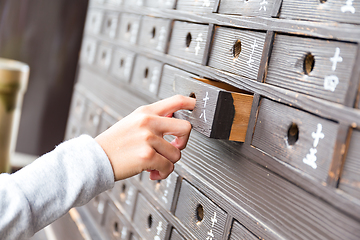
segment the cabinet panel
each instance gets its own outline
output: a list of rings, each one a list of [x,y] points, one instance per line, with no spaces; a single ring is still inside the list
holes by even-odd
[[[101,44],[100,45],[97,53],[96,62],[97,66],[103,70],[107,72],[109,68],[111,63],[112,57],[112,48],[109,44],[103,43]]]
[[[344,103],[351,76],[351,71],[353,68],[357,51],[357,45],[348,43],[291,36],[277,34],[274,41],[274,45],[269,64],[268,73],[265,82],[274,85],[288,89],[339,103]]]
[[[96,35],[100,33],[103,21],[104,16],[104,12],[101,10],[94,9],[90,9],[88,12],[87,19],[86,18],[85,32],[90,33]]]
[[[253,0],[249,1],[227,0],[221,0],[220,2],[219,11],[217,12],[221,13],[232,14],[236,14],[246,16],[258,16],[271,17],[271,14],[274,7],[275,0]]]
[[[81,56],[80,58],[81,62],[88,64],[93,64],[95,60],[97,49],[97,42],[96,40],[92,38],[87,37],[85,38],[84,38],[81,49]]]
[[[111,74],[121,81],[125,82],[129,82],[130,80],[135,58],[135,53],[129,51],[124,49],[117,49],[114,53],[114,57],[111,66]]]
[[[140,27],[141,15],[123,13],[121,16],[120,22],[120,26],[118,36],[119,39],[123,40],[132,44],[136,44]]]
[[[208,31],[208,25],[199,24],[195,24],[186,22],[175,21],[174,23],[169,50],[169,54],[178,57],[191,61],[198,63],[202,63],[202,61],[204,54],[206,43]]]
[[[267,99],[262,99],[260,103],[259,111],[254,134],[252,144],[269,155],[288,163],[305,172],[317,179],[321,181],[326,181],[330,164],[331,164],[338,126],[336,123],[321,118],[291,107],[274,102]]]
[[[129,239],[130,233],[129,229],[129,225],[118,210],[113,203],[109,201],[106,208],[106,212],[104,222],[104,231],[107,237],[107,239],[116,240],[125,239]]]
[[[223,234],[227,215],[224,211],[214,204],[214,203],[185,180],[183,180],[181,186],[180,193],[177,205],[175,214],[178,219],[199,239],[205,239],[208,237],[215,239],[221,239]]]
[[[104,19],[102,29],[102,34],[107,37],[111,38],[115,38],[119,19],[119,14],[115,13],[106,13]]]
[[[128,216],[129,219],[131,219],[133,214],[137,197],[137,193],[138,191],[136,187],[128,180],[122,180],[117,182],[116,182],[114,187],[111,192],[111,194],[116,197],[115,198],[121,205],[125,211]]]
[[[256,80],[257,78],[265,40],[265,33],[260,32],[222,27],[216,27],[214,37],[213,44],[209,60],[209,66],[223,70],[249,78]]]

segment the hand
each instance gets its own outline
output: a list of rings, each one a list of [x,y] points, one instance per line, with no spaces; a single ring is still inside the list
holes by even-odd
[[[111,163],[116,181],[133,176],[145,170],[151,171],[150,178],[153,180],[158,180],[166,178],[174,169],[174,165],[181,157],[181,150],[185,148],[191,131],[191,124],[187,121],[169,117],[175,112],[182,109],[192,110],[194,108],[196,99],[178,95],[167,99],[162,100],[152,104],[140,107],[126,117],[121,120],[95,138],[107,155]],[[167,142],[163,137],[165,135],[172,135],[176,137],[171,143]]]

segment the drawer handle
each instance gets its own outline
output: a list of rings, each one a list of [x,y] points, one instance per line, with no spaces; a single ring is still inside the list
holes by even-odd
[[[121,187],[120,198],[123,200],[125,200],[126,194],[126,189],[127,187],[125,183],[123,183]]]
[[[128,23],[127,28],[127,33],[129,33],[131,29],[131,23]]]
[[[197,223],[198,224],[200,224],[204,217],[204,210],[202,205],[200,204],[199,203],[196,209],[196,219],[198,220]]]
[[[241,48],[241,40],[238,39],[234,44],[233,47],[232,51],[234,59],[237,59],[238,58],[240,54],[242,49]]]
[[[156,35],[156,27],[154,26],[151,32],[151,37],[154,39]]]
[[[120,236],[119,227],[119,226],[118,222],[114,222],[113,235],[116,237]]]
[[[192,40],[192,36],[190,32],[189,32],[186,37],[186,47],[189,48]]]
[[[308,75],[309,75],[311,71],[312,73],[315,64],[315,60],[314,56],[310,53],[307,53],[305,56],[303,64],[303,69],[305,74]]]
[[[293,145],[296,143],[299,137],[299,129],[296,123],[292,123],[289,128],[288,130],[287,139],[288,145],[292,146]]]
[[[152,216],[151,213],[148,217],[147,222],[148,229],[151,229],[153,222]]]

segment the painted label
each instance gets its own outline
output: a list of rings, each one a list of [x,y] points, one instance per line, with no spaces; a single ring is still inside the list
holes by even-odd
[[[260,6],[259,11],[263,11],[262,10],[266,12],[267,8],[265,7],[269,4],[268,3],[266,0],[262,0],[264,1],[260,2]]]
[[[325,136],[323,132],[322,134],[322,124],[318,123],[316,132],[312,132],[312,138],[314,139],[312,148],[310,149],[310,153],[306,155],[306,156],[303,160],[304,163],[310,166],[314,169],[318,168],[317,167],[316,161],[317,159],[316,155],[317,151],[316,147],[317,147],[321,138],[322,140]]]
[[[213,232],[212,232],[214,227],[217,222],[216,216],[216,212],[215,211],[213,217],[211,217],[211,221],[212,223],[210,231],[207,232],[207,236],[208,235],[206,239],[207,240],[214,240],[214,236],[215,237]]]
[[[353,5],[353,0],[347,0],[346,3],[347,4],[341,7],[341,11],[344,13],[349,12],[353,14],[355,14],[356,11]]]
[[[158,43],[156,49],[160,51],[164,50],[163,49],[164,44],[165,44],[166,33],[166,29],[163,25],[160,29],[160,35],[159,33]]]
[[[202,111],[202,113],[201,113],[199,118],[203,118],[205,123],[207,122],[206,115],[206,105],[208,100],[210,100],[210,98],[208,96],[208,92],[206,92],[206,95],[203,99],[204,103]]]
[[[157,234],[154,238],[154,240],[160,240],[160,238],[161,240],[160,235],[163,229],[162,226],[162,221],[160,221],[156,229],[157,229]]]
[[[337,86],[339,83],[339,78],[335,75],[328,75],[330,76],[325,76],[324,81],[324,89],[327,90],[334,92],[335,91]],[[334,56],[330,58],[330,60],[332,63],[332,71],[335,72],[337,67],[337,64],[342,62],[343,60],[343,59],[340,55],[340,48],[337,47],[335,50]]]
[[[247,62],[248,66],[251,68],[252,68],[252,64],[255,62],[252,58],[256,48],[257,47],[259,46],[256,44],[256,39],[255,39],[253,44],[251,46],[252,50],[250,54],[249,59]]]
[[[203,42],[203,37],[202,39],[203,34],[201,33],[199,33],[196,39],[197,45],[196,43],[195,52],[196,57],[198,55],[201,48],[200,45],[201,42]]]

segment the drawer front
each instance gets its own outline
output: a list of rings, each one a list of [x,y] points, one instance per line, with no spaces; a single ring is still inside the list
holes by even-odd
[[[100,10],[99,10],[92,9],[88,11],[88,15],[86,21],[85,32],[92,34],[99,34],[102,26],[104,15],[104,13]]]
[[[169,9],[173,9],[175,8],[176,0],[147,0],[146,2],[146,6],[154,8]]]
[[[340,181],[339,188],[345,192],[356,198],[360,199],[360,161],[359,157],[360,151],[359,147],[360,141],[360,130],[353,130],[347,155],[343,170]]]
[[[200,1],[188,0],[177,0],[177,4],[176,9],[178,10],[190,12],[203,13],[209,13],[213,12],[216,0],[204,0]]]
[[[170,97],[176,94],[175,84],[175,80],[176,76],[181,76],[187,78],[194,77],[196,76],[192,74],[183,70],[167,65],[164,66],[164,67],[160,85],[158,97],[162,99]]]
[[[171,237],[170,235],[170,240],[185,240],[185,238],[183,238],[175,228],[172,228]]]
[[[108,200],[107,199],[104,195],[100,194],[93,198],[86,206],[90,213],[94,221],[100,226],[102,226],[104,221],[104,218]]]
[[[177,173],[176,172],[172,172],[167,178],[168,179],[160,180],[150,180],[150,173],[148,172],[143,172],[141,178],[142,176],[142,183],[145,189],[149,190],[153,195],[153,196],[166,210],[171,211],[172,209],[174,199],[174,195],[177,184],[179,177]]]
[[[221,0],[218,13],[235,14],[246,16],[258,16],[271,17],[271,14],[274,7],[275,0],[256,0],[248,1],[228,0]]]
[[[329,168],[332,160],[333,150],[337,134],[338,124],[315,116],[310,114],[263,98],[260,103],[259,111],[252,143],[252,145],[272,156],[280,160],[288,163],[321,181],[326,181]]]
[[[246,239],[249,240],[255,240],[262,239],[257,237],[250,232],[242,225],[238,222],[239,221],[234,220],[231,230],[230,240]]]
[[[98,132],[98,128],[99,126],[102,109],[95,104],[91,102],[87,106],[84,119],[84,125],[83,123],[84,129],[84,133],[89,135],[93,137],[95,137]]]
[[[105,71],[107,71],[109,68],[111,63],[112,55],[112,49],[110,45],[104,43],[100,45],[97,53],[96,62],[97,66],[98,66]]]
[[[215,32],[212,49],[209,60],[209,66],[256,80],[258,73],[263,50],[265,39],[265,33],[245,30],[234,29],[222,27],[216,27]]]
[[[107,206],[106,208],[106,212],[104,222],[104,230],[107,237],[107,239],[115,240],[128,239],[130,235],[129,226],[127,222],[123,217],[119,211],[114,204],[109,201]]]
[[[86,37],[83,41],[81,49],[81,62],[89,64],[93,64],[95,60],[97,49],[97,41],[94,39]]]
[[[134,218],[134,222],[136,223],[136,227],[141,237],[145,239],[155,239],[159,240],[161,239],[165,239],[165,235],[168,227],[168,223],[167,222],[160,213],[158,213],[156,209],[146,200],[142,194],[139,194],[136,207]]]
[[[148,95],[152,96],[156,96],[158,91],[161,73],[162,73],[162,63],[155,60],[149,59],[145,57],[139,55],[136,57],[135,64],[131,84],[139,90]]]
[[[183,223],[186,228],[194,234],[197,239],[207,239],[205,238],[222,239],[223,235],[227,214],[210,200],[185,180],[183,180],[177,205],[175,214],[178,219]]]
[[[98,133],[99,134],[103,132],[108,129],[118,121],[113,117],[105,112],[103,112],[101,116]]]
[[[138,190],[137,189],[133,184],[131,184],[129,180],[123,180],[115,183],[115,185],[111,193],[115,198],[121,205],[130,219],[131,219],[132,216],[134,211],[137,195]]]
[[[267,83],[306,94],[321,98],[339,103],[343,103],[348,89],[352,70],[354,65],[357,49],[356,44],[347,43],[290,36],[281,35],[277,34],[274,43],[273,49],[270,60],[266,82]]]
[[[197,24],[185,22],[175,21],[173,27],[173,28],[169,50],[168,54],[178,57],[191,61],[198,63],[202,63],[203,58],[205,49],[207,36],[208,32],[208,25]]]
[[[119,19],[119,15],[116,13],[106,13],[104,19],[102,29],[102,34],[107,37],[111,38],[115,38]]]
[[[140,27],[141,15],[129,14],[123,13],[121,16],[119,31],[118,38],[132,44],[136,44]]]
[[[111,74],[121,81],[125,82],[129,82],[130,81],[133,65],[134,65],[135,53],[128,51],[124,49],[116,49],[118,50],[114,51],[114,55],[111,68]]]
[[[282,18],[301,19],[305,20],[326,21],[332,21],[350,23],[360,23],[360,2],[351,0],[331,1],[307,0],[308,1],[298,0],[283,0],[281,10],[280,17]]]
[[[141,28],[139,40],[139,45],[152,49],[162,52],[165,52],[166,46],[168,42],[168,38],[171,25],[171,20],[167,19],[157,18],[144,16],[142,19],[141,24]]]

